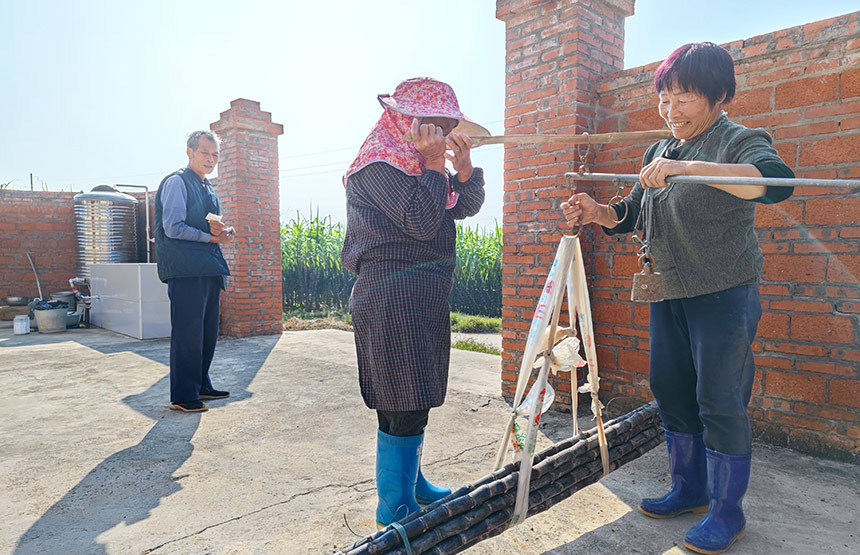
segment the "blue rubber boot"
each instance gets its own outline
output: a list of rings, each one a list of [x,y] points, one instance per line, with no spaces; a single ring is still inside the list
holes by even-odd
[[[428,505],[451,494],[452,490],[448,488],[435,486],[427,481],[422,472],[420,462],[423,451],[423,441],[424,433],[420,435],[422,442],[419,452],[419,465],[418,474],[415,491],[416,502],[420,505]]]
[[[419,505],[428,505],[451,494],[452,490],[448,488],[436,486],[428,482],[424,476],[419,465],[418,477],[416,483],[415,494],[416,500]]]
[[[378,430],[377,441],[376,475],[378,499],[376,514],[376,524],[380,529],[391,523],[401,519],[420,508],[416,502],[415,495],[421,445],[424,435],[403,437],[393,436]]]
[[[708,495],[710,499],[710,507],[707,516],[687,532],[684,542],[685,547],[695,552],[711,555],[724,552],[735,542],[743,537],[745,528],[745,519],[742,508],[742,500],[749,483],[751,455],[734,456],[706,449],[708,476]]]
[[[642,499],[639,505],[639,511],[652,518],[669,518],[688,513],[705,513],[709,506],[707,491],[707,467],[703,434],[689,434],[665,431],[672,481],[672,487],[664,497]]]

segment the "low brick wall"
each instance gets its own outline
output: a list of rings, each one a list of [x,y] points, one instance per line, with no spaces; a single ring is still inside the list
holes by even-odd
[[[27,256],[28,251],[36,266],[43,295],[69,290],[68,280],[75,276],[75,244],[73,206],[73,198],[76,193],[66,192],[39,192],[12,190],[0,190],[0,279],[0,297],[9,295],[38,297],[37,284]]]

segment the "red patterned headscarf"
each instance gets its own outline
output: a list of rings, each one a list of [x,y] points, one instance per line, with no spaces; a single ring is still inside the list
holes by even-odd
[[[383,113],[365,140],[356,157],[347,171],[345,179],[373,162],[384,162],[397,168],[410,176],[417,176],[423,174],[426,166],[426,161],[423,155],[415,148],[414,143],[404,140],[404,135],[410,130],[412,122],[415,116],[404,115],[386,107]]]
[[[423,155],[415,148],[413,143],[405,140],[404,135],[410,130],[413,119],[424,117],[444,117],[459,120],[456,131],[471,136],[486,136],[490,134],[488,130],[470,120],[460,110],[454,91],[449,85],[430,78],[415,78],[400,82],[393,95],[379,95],[378,100],[385,110],[373,128],[344,176],[344,186],[348,177],[373,162],[384,162],[402,171],[411,177],[423,174],[426,168],[426,161]],[[449,189],[448,209],[456,203],[457,193]]]

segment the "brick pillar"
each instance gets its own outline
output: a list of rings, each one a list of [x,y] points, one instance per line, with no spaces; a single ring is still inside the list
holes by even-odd
[[[221,137],[221,156],[218,167],[217,189],[226,223],[235,227],[237,235],[234,241],[222,247],[231,271],[221,309],[222,334],[238,337],[275,334],[282,332],[282,300],[279,201],[278,136],[283,134],[283,126],[272,122],[271,113],[261,111],[259,102],[243,99],[231,101],[230,109],[221,113],[219,120],[209,127]]]
[[[506,72],[505,133],[549,133],[572,134],[595,131],[599,86],[606,74],[623,70],[624,19],[633,14],[634,0],[497,0],[496,17],[506,23]],[[513,395],[530,322],[545,279],[561,236],[562,215],[558,205],[571,194],[562,174],[574,170],[574,162],[579,160],[576,149],[555,145],[506,147],[503,217],[503,331],[502,394]],[[558,404],[570,406],[570,379],[565,375],[556,386]],[[591,242],[587,237],[582,246],[587,250]]]

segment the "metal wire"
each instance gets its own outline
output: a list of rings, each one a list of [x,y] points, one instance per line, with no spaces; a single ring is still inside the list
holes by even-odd
[[[718,185],[755,185],[785,187],[819,187],[838,188],[843,187],[860,189],[860,180],[852,179],[783,178],[769,178],[710,176],[671,176],[666,179],[667,184],[700,184],[704,183]],[[576,172],[567,172],[564,177],[574,181],[608,181],[639,182],[639,174],[588,173],[580,174]]]

